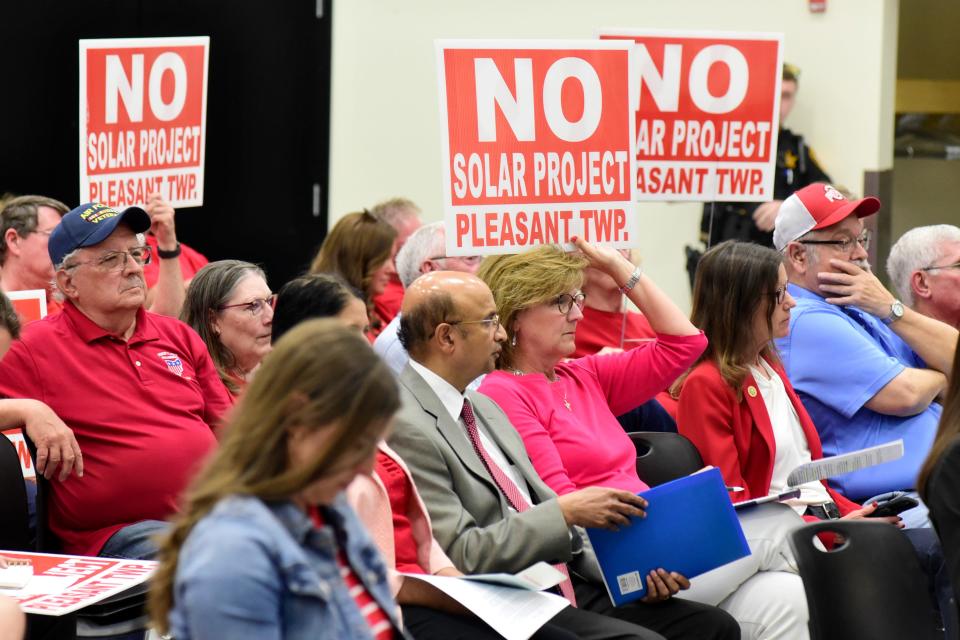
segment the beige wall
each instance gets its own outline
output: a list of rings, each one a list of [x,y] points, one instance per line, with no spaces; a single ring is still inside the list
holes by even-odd
[[[896,0],[830,0],[826,14],[810,14],[806,0],[520,0],[406,0],[343,0],[334,10],[330,200],[331,222],[347,212],[399,194],[419,202],[430,221],[441,218],[440,134],[433,40],[439,38],[590,38],[602,27],[703,29],[784,32],[786,59],[802,69],[799,105],[787,125],[805,134],[828,172],[839,182],[859,192],[864,171],[890,168],[892,161],[893,104],[898,8]],[[683,245],[696,242],[700,212],[699,204],[645,204],[640,207],[646,231],[638,245],[648,271],[683,308],[689,308],[689,292],[684,268]]]

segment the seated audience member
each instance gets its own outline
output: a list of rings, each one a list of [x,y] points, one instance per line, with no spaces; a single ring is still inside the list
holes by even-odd
[[[367,308],[362,298],[362,294],[346,283],[337,275],[320,273],[301,276],[286,283],[280,290],[273,319],[273,342],[277,341],[282,335],[302,321],[313,318],[337,317],[347,325],[365,334],[368,328]]]
[[[818,432],[781,366],[771,340],[788,335],[791,310],[797,305],[787,289],[787,277],[780,253],[758,245],[727,241],[708,251],[701,259],[694,288],[692,322],[704,330],[709,340],[707,349],[681,385],[678,430],[696,444],[705,463],[721,469],[726,485],[743,489],[730,495],[736,501],[778,494],[788,490],[787,477],[796,466],[823,457]],[[862,506],[849,501],[823,481],[801,484],[801,496],[787,503],[807,520],[864,518],[875,511],[876,502]],[[945,575],[941,548],[930,528],[904,530],[930,577],[930,589],[946,621],[950,608],[950,587]],[[904,527],[899,517],[877,518]]]
[[[646,401],[685,371],[707,346],[705,337],[646,275],[615,250],[574,239],[583,256],[568,254],[550,245],[512,256],[500,256],[485,261],[478,275],[491,287],[508,340],[493,372],[484,379],[479,390],[499,405],[522,439],[536,472],[553,491],[562,496],[589,486],[612,487],[635,494],[649,488],[636,474],[636,449],[615,418]],[[769,530],[750,520],[743,525],[754,552],[750,558],[717,570],[709,579],[696,581],[693,593],[683,597],[721,606],[739,622],[744,638],[805,637],[808,617],[801,579],[789,565],[788,549],[767,544]],[[591,356],[563,361],[573,351],[578,322],[581,318],[583,268],[588,265],[605,272],[620,284],[658,333],[655,341],[623,353]],[[772,526],[780,528],[802,524],[802,520],[790,512],[787,518],[773,518]]]
[[[143,559],[155,554],[151,535],[168,527],[163,520],[176,511],[178,496],[204,457],[217,444],[212,430],[230,402],[203,341],[185,323],[143,310],[146,290],[141,266],[151,257],[140,235],[151,226],[147,212],[133,206],[120,213],[99,203],[90,203],[68,212],[50,236],[48,247],[59,290],[65,298],[63,312],[29,324],[0,363],[0,396],[42,399],[75,435],[88,473],[65,482],[52,481],[48,508],[50,528],[66,553]],[[57,427],[52,423],[30,438],[39,444]],[[51,464],[70,456],[61,448],[48,458]]]
[[[946,378],[957,343],[957,329],[907,308],[887,291],[870,270],[867,251],[869,237],[860,219],[878,211],[881,202],[873,197],[850,201],[831,185],[819,183],[801,189],[784,201],[777,218],[774,240],[776,248],[785,255],[789,294],[798,302],[790,317],[789,334],[777,340],[785,371],[818,430],[825,455],[830,456],[902,439],[906,454],[900,459],[831,479],[831,485],[850,500],[865,501],[884,492],[913,489],[920,466],[929,452],[942,409],[936,399],[946,386]],[[907,526],[922,526],[927,520],[923,506],[902,515]]]
[[[887,271],[894,286],[905,304],[921,314],[934,318],[956,328],[960,328],[960,227],[942,224],[915,228],[905,233],[892,247],[887,262]]]
[[[257,265],[238,260],[223,260],[207,264],[197,272],[190,285],[180,317],[198,333],[206,345],[223,383],[232,396],[236,397],[251,378],[265,356],[270,352],[272,324],[277,296],[271,292],[264,273]]]
[[[624,294],[614,279],[607,274],[593,267],[587,267],[584,271],[582,290],[586,300],[581,311],[583,316],[577,326],[576,347],[572,357],[576,358],[594,354],[621,351],[634,348],[655,339],[655,333],[643,314],[629,310],[625,302]],[[618,418],[625,431],[676,431],[676,400],[665,390],[652,399]],[[630,250],[620,250],[621,255],[630,260]]]
[[[51,283],[55,273],[47,250],[48,240],[52,231],[59,223],[61,218],[69,209],[63,202],[42,196],[28,195],[11,198],[6,201],[0,213],[0,290],[8,292],[22,290],[47,290],[47,314],[54,314],[60,310],[60,303],[54,298]]]
[[[482,256],[457,256],[447,257],[445,253],[445,230],[442,222],[436,222],[422,227],[412,234],[396,256],[398,275],[404,289],[408,288],[420,275],[434,271],[456,271],[473,274],[478,270]],[[382,357],[394,373],[399,375],[408,362],[408,356],[397,336],[400,325],[399,312],[377,337],[374,343],[374,351]]]
[[[374,539],[387,565],[392,595],[400,606],[404,629],[418,640],[444,640],[454,638],[494,640],[503,637],[470,612],[438,590],[417,580],[408,579],[399,573],[429,574],[454,577],[463,575],[452,563],[433,536],[429,516],[408,469],[400,457],[382,440],[378,445],[373,475],[358,475],[346,491],[347,500]],[[535,640],[573,640],[578,637],[555,624],[547,624],[532,636]]]
[[[393,248],[393,256],[397,256],[399,251],[405,244],[410,236],[422,226],[419,207],[410,200],[405,198],[393,198],[375,205],[370,211],[373,215],[393,227],[397,233]],[[398,314],[402,302],[404,287],[395,272],[384,291],[373,299],[374,313],[383,325],[387,325]],[[396,261],[394,261],[395,270],[399,271]]]
[[[351,286],[363,293],[371,326],[367,338],[372,342],[385,325],[374,313],[372,300],[383,292],[396,272],[392,250],[397,233],[390,225],[379,220],[368,211],[345,214],[328,233],[311,265],[309,273],[333,273],[339,275]]]
[[[928,457],[921,470],[917,484],[920,494],[929,508],[930,518],[940,538],[953,587],[955,605],[960,602],[960,353],[955,356],[951,381],[947,393],[937,435]]]
[[[355,476],[372,472],[377,443],[387,430],[398,405],[396,382],[362,338],[335,320],[315,320],[295,328],[281,339],[245,392],[225,428],[222,444],[192,483],[183,511],[162,543],[160,568],[153,581],[150,605],[154,627],[180,640],[227,638],[400,638],[395,605],[391,598],[385,565],[370,538],[341,494]]]
[[[175,229],[175,211],[171,204],[163,199],[159,193],[152,193],[144,207],[151,219],[151,228],[145,236],[146,244],[151,250],[156,259],[144,265],[144,276],[148,289],[146,306],[155,313],[177,317],[184,302],[185,291],[195,273],[209,261],[205,257],[193,249],[177,240]]]
[[[579,526],[614,527],[627,524],[629,516],[642,516],[646,502],[628,491],[593,486],[558,497],[538,476],[518,435],[502,411],[487,397],[465,389],[471,381],[493,369],[506,339],[490,289],[474,275],[452,272],[436,272],[423,275],[408,288],[403,302],[400,337],[411,358],[400,377],[402,407],[389,443],[408,465],[431,518],[435,537],[456,566],[465,572],[517,572],[539,561],[548,561],[571,577],[559,585],[563,594],[577,605],[563,610],[551,621],[578,635],[596,638],[740,638],[739,629],[727,614],[715,608],[670,597],[688,584],[682,576],[661,569],[646,577],[649,593],[644,600],[614,609],[603,587],[595,558]]]
[[[10,300],[0,290],[0,360],[9,349],[13,341],[19,338],[21,326],[20,320]]]

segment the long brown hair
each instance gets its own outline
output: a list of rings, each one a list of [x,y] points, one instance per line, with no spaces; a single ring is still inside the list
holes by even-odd
[[[336,273],[369,298],[372,275],[391,257],[394,241],[397,235],[396,229],[379,219],[366,210],[347,214],[340,219],[329,232],[310,266],[309,273]]]
[[[235,356],[224,344],[213,326],[215,315],[221,311],[220,307],[230,299],[239,283],[250,275],[256,275],[266,281],[266,275],[260,267],[248,262],[237,260],[222,260],[207,264],[197,272],[191,281],[180,313],[180,319],[194,329],[204,341],[213,360],[221,380],[234,396],[239,392],[239,386],[230,374],[236,371],[237,364]]]
[[[695,277],[691,318],[693,324],[703,330],[709,341],[707,348],[693,365],[710,360],[716,364],[723,379],[739,393],[741,385],[748,371],[756,343],[752,330],[753,319],[757,309],[762,309],[767,320],[768,330],[772,336],[772,315],[776,306],[774,291],[777,287],[782,256],[772,249],[751,243],[732,241],[725,241],[712,248],[701,257]],[[760,352],[767,361],[778,362],[775,349],[769,342]],[[679,392],[686,374],[672,386],[671,392],[675,397]]]
[[[508,369],[514,366],[515,349],[513,345],[515,333],[514,320],[519,312],[543,303],[582,286],[587,260],[579,254],[567,253],[555,245],[545,245],[517,254],[502,255],[486,258],[481,264],[477,276],[487,284],[492,291],[502,325],[509,339],[502,345],[502,352],[496,363],[499,369]]]
[[[960,347],[955,354],[952,373],[950,377],[937,434],[930,451],[920,471],[916,486],[921,498],[926,499],[927,484],[930,476],[946,451],[960,435]]]
[[[174,584],[180,549],[195,526],[223,498],[232,495],[254,496],[268,502],[290,499],[314,481],[358,462],[357,439],[377,442],[399,405],[398,388],[390,370],[374,353],[365,339],[337,319],[320,319],[302,323],[283,336],[268,355],[232,413],[218,449],[191,485],[182,511],[159,549],[160,566],[153,580],[149,604],[154,625],[162,634],[168,630],[168,615],[174,604]],[[288,459],[288,436],[292,427],[331,430],[325,449],[308,468],[291,468]]]

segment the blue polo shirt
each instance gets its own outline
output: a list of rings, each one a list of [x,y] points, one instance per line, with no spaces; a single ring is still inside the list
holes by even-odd
[[[854,307],[841,307],[829,304],[819,295],[790,283],[788,290],[798,303],[791,313],[789,336],[776,340],[788,376],[819,432],[825,456],[841,454],[903,438],[906,455],[899,460],[833,478],[829,482],[849,499],[862,500],[888,491],[914,489],[919,470],[931,447],[942,411],[941,404],[934,402],[920,414],[908,417],[898,417],[877,413],[864,406],[875,394],[907,367],[926,368],[925,364],[909,346],[877,318]]]

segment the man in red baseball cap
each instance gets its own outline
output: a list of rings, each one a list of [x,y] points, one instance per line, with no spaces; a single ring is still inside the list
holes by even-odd
[[[920,467],[927,454],[937,428],[942,407],[934,401],[944,389],[957,344],[958,330],[906,308],[885,288],[870,270],[867,251],[870,238],[861,219],[877,212],[882,204],[874,196],[850,201],[830,184],[816,183],[798,191],[783,202],[776,221],[773,243],[783,254],[790,283],[788,290],[798,303],[791,314],[789,335],[777,341],[789,376],[819,430],[825,455],[839,454],[903,438],[906,454],[899,460],[841,476],[830,481],[850,499],[861,501],[889,491],[912,490]],[[903,514],[906,523],[920,525],[926,522],[925,508]]]

